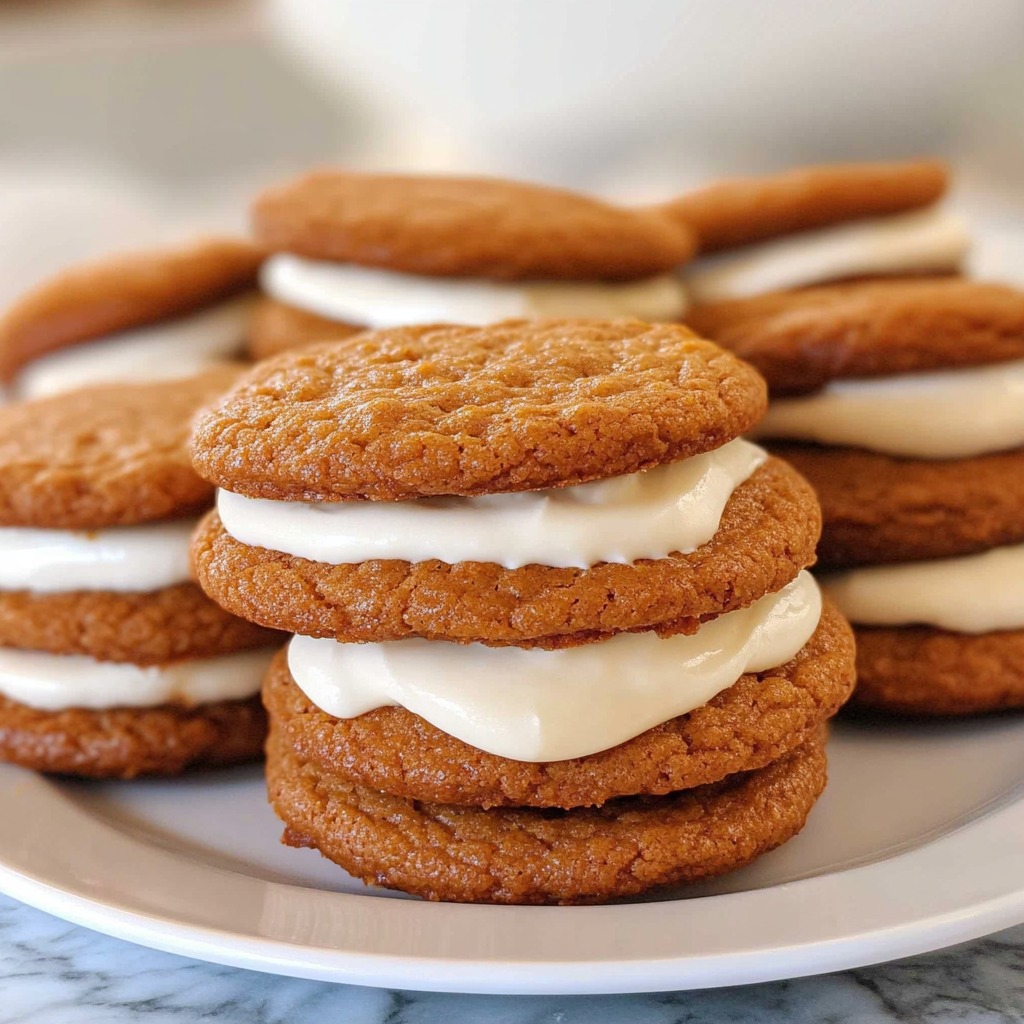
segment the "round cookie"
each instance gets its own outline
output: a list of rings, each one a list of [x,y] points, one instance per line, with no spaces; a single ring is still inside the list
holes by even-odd
[[[765,377],[773,394],[813,391],[836,379],[873,377],[986,364],[1024,358],[1024,292],[1007,286],[951,277],[859,281],[771,293],[751,298],[694,306],[685,319],[692,328],[753,364]]]
[[[0,526],[88,530],[173,518],[198,513],[211,505],[213,489],[193,472],[189,455],[190,423],[196,410],[226,390],[238,376],[238,368],[223,366],[187,380],[154,383],[106,385],[0,408]]]
[[[143,666],[157,665],[176,660],[206,658],[283,642],[284,636],[235,617],[215,604],[193,583],[183,583],[149,593],[124,593],[107,591],[40,594],[27,591],[0,591],[0,646],[63,655],[83,655],[105,662],[125,662]]]
[[[730,248],[782,235],[867,217],[897,213],[926,206],[938,200],[946,191],[949,176],[944,164],[934,159],[888,163],[856,163],[802,167],[767,176],[728,179],[683,195],[655,209],[690,225],[697,233],[702,252]]]
[[[629,473],[715,449],[752,426],[765,413],[766,397],[763,381],[751,368],[679,325],[651,325],[638,321],[551,320],[534,322],[510,321],[484,328],[437,325],[376,331],[339,343],[327,343],[277,357],[256,367],[197,421],[192,446],[195,469],[209,481],[246,496],[285,500],[339,501],[348,499],[397,500],[440,494],[469,496],[567,485]]]
[[[676,883],[700,881],[741,867],[798,833],[827,782],[823,735],[819,734],[766,768],[733,776],[717,784],[662,797],[628,798],[604,806],[559,812],[532,808],[482,809],[410,801],[357,786],[303,762],[273,725],[268,745],[267,777],[271,805],[286,824],[284,843],[314,848],[366,883],[397,888],[428,899],[509,904],[565,904],[601,902]]]
[[[922,626],[906,627],[856,627],[858,683],[852,704],[905,714],[939,716],[975,714],[1024,707],[1024,629],[971,635]]]
[[[657,628],[664,633],[694,630],[698,619],[742,607],[784,586],[813,561],[820,528],[820,511],[810,486],[781,460],[771,459],[733,492],[713,538],[693,553],[630,563],[601,563],[586,570],[532,565],[510,570],[496,563],[377,560],[354,564],[330,565],[243,544],[228,536],[215,512],[201,522],[193,541],[193,560],[198,581],[213,599],[233,613],[272,628],[351,641],[397,640],[412,636],[525,645],[564,646],[625,630]]]
[[[819,562],[830,567],[955,557],[1024,541],[1024,449],[958,460],[903,459],[861,450],[774,442],[768,445],[772,452],[791,463],[813,486],[821,503],[824,525],[818,549]]]
[[[25,294],[0,317],[0,380],[8,381],[24,364],[46,353],[71,344],[191,312],[255,285],[258,268],[266,253],[248,241],[223,238],[206,238],[178,247],[123,254],[68,269]]]
[[[362,174],[324,169],[263,193],[252,206],[254,234],[270,249],[323,260],[342,261],[419,275],[503,279],[625,279],[649,276],[670,270],[691,258],[696,246],[692,230],[682,222],[648,211],[626,209],[569,191],[496,179]]]
[[[412,799],[464,805],[562,807],[599,805],[623,795],[663,794],[715,782],[735,772],[761,768],[806,741],[848,699],[854,683],[854,649],[851,628],[831,604],[826,604],[822,621],[808,644],[785,666],[742,677],[707,704],[650,730],[616,747],[584,758],[546,763],[521,762],[486,753],[439,730],[415,714],[398,707],[380,708],[353,719],[335,719],[311,703],[289,674],[285,650],[275,658],[264,683],[264,702],[272,720],[301,758],[361,786]]]
[[[195,766],[219,766],[259,759],[267,729],[266,718],[258,698],[201,705],[193,708],[165,705],[152,708],[119,708],[99,711],[76,709],[54,712],[41,711],[0,696],[0,760],[45,772],[69,774],[92,778],[133,778],[142,774],[173,775]]]
[[[254,360],[259,361],[289,350],[300,348],[318,342],[344,338],[362,331],[362,327],[325,318],[272,299],[264,297],[259,300],[249,323],[247,346],[247,354]]]

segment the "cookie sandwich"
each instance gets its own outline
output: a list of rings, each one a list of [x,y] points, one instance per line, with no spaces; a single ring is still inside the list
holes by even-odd
[[[260,273],[266,299],[255,316],[249,353],[261,359],[285,348],[357,332],[430,322],[482,325],[514,317],[636,317],[651,321],[677,321],[686,308],[685,290],[671,271],[691,258],[696,246],[693,231],[682,220],[649,210],[628,209],[565,190],[497,179],[363,174],[323,169],[261,194],[251,209],[254,236],[273,253]]]
[[[895,163],[862,163],[812,166],[761,177],[728,179],[683,195],[659,208],[691,225],[699,237],[701,256],[682,272],[694,308],[686,321],[695,324],[714,317],[717,304],[854,278],[958,273],[970,246],[967,221],[939,205],[949,184],[945,165],[932,159]]]
[[[264,254],[249,241],[224,238],[204,238],[186,244],[113,256],[72,267],[37,285],[0,314],[0,381],[15,398],[32,399],[98,383],[183,379],[242,354],[254,298],[257,271]]]
[[[297,634],[270,668],[263,690],[271,721],[267,771],[270,801],[285,824],[285,843],[315,848],[358,878],[437,900],[526,904],[596,902],[708,877],[743,866],[796,834],[825,785],[824,724],[851,692],[854,655],[849,628],[807,574],[819,532],[819,511],[811,490],[795,470],[739,437],[765,410],[765,385],[748,366],[678,325],[572,320],[390,329],[283,354],[258,366],[196,422],[192,452],[198,472],[221,488],[217,508],[196,533],[193,560],[206,593],[236,615]]]
[[[189,544],[196,517],[211,505],[212,490],[190,467],[188,443],[192,414],[234,382],[238,370],[218,368],[186,381],[100,386],[0,408],[0,759],[33,769],[91,777],[131,777],[142,774],[175,774],[190,766],[228,764],[260,757],[267,726],[257,691],[280,635],[234,616],[209,600],[191,579]]]

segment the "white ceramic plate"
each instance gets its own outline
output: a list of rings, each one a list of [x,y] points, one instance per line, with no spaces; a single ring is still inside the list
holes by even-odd
[[[94,784],[55,782],[15,768],[0,767],[0,890],[48,912],[121,938],[214,962],[303,977],[412,989],[504,993],[592,993],[665,990],[747,983],[835,970],[908,955],[978,936],[1024,919],[1024,717],[1010,716],[968,722],[903,724],[845,721],[833,729],[830,785],[801,836],[744,871],[701,887],[643,902],[583,908],[518,908],[433,904],[366,888],[311,851],[279,846],[280,826],[265,803],[259,769],[250,768],[169,781]]]

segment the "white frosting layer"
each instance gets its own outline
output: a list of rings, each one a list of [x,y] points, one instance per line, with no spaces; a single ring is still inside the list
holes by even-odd
[[[619,634],[608,641],[555,651],[496,648],[417,639],[374,644],[346,644],[298,635],[289,643],[288,662],[293,678],[314,704],[338,718],[352,718],[381,706],[400,705],[478,749],[522,761],[554,761],[584,756],[609,748],[706,703],[744,674],[783,665],[802,648],[817,627],[821,610],[820,591],[809,573],[803,571],[790,585],[748,607],[702,624],[698,634],[661,639],[653,632]]]
[[[271,649],[259,649],[213,658],[177,662],[163,666],[140,667],[129,663],[100,662],[85,656],[67,655],[0,647],[0,694],[19,703],[44,711],[57,711],[70,708],[104,709],[118,707],[149,707],[171,703],[190,705],[249,698],[259,692],[263,676],[275,651]]]
[[[1024,544],[993,549],[976,555],[949,559],[859,568],[824,578],[823,584],[843,612],[854,622],[865,625],[897,625],[924,624],[962,633],[977,634],[1001,630],[1024,629]]]
[[[37,593],[86,591],[148,592],[190,580],[189,540],[196,524],[194,520],[178,520],[92,531],[0,527],[0,590],[30,590]]]
[[[745,298],[769,292],[861,276],[950,271],[958,269],[970,248],[971,238],[966,218],[933,208],[889,217],[857,221],[750,246],[718,256],[701,259],[685,271],[683,278],[693,302],[709,302]]]
[[[836,381],[811,396],[773,400],[766,416],[753,432],[755,436],[804,440],[833,445],[853,446],[899,456],[942,459],[964,458],[1024,446],[1024,360],[977,367],[904,375],[868,380]]]
[[[662,558],[675,551],[689,553],[709,541],[717,529],[725,506],[736,487],[768,458],[761,448],[737,438],[720,449],[648,471],[565,488],[468,498],[451,496],[424,498],[401,502],[288,502],[249,498],[222,490],[218,496],[218,509],[226,531],[239,542],[330,564],[344,564],[379,559],[495,562],[511,569],[534,563],[551,566],[586,568],[599,562],[628,563],[640,558]]]
[[[228,360],[238,355],[245,336],[254,300],[253,296],[243,296],[190,315],[158,322],[148,326],[64,348],[35,359],[21,370],[15,384],[16,393],[23,400],[43,397],[98,383],[137,382],[187,378],[214,364]]]
[[[272,298],[324,317],[374,328],[384,328],[435,322],[483,325],[510,318],[574,317],[608,318],[633,317],[654,322],[678,320],[687,307],[684,285],[671,275],[630,282],[503,282],[410,275],[342,263],[310,260],[287,254],[275,254],[262,265],[261,286]]]

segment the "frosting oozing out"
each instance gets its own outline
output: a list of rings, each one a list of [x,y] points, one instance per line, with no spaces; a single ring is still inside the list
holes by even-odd
[[[249,498],[221,490],[217,506],[226,532],[242,543],[330,564],[345,564],[377,559],[495,562],[511,569],[530,564],[585,568],[600,562],[628,563],[640,558],[665,558],[670,552],[692,552],[713,537],[730,496],[768,457],[761,448],[737,438],[717,450],[643,472],[564,488],[473,497],[429,497],[400,502],[288,502]]]
[[[656,322],[678,320],[687,308],[684,284],[670,275],[629,282],[495,282],[484,280],[419,276],[334,262],[315,261],[288,254],[276,254],[262,264],[261,284],[266,293],[277,300],[327,318],[375,328],[386,328],[436,322],[482,325],[510,318],[585,317],[612,319],[630,317]]]
[[[846,616],[857,624],[882,626],[925,625],[962,633],[977,634],[1002,630],[1024,629],[1024,544],[997,548],[979,554],[949,559],[859,568],[825,577],[821,583]]]
[[[10,527],[0,528],[0,590],[27,590],[37,593],[59,593],[81,591],[148,592],[188,581],[191,577],[189,553],[191,535],[196,525],[195,520],[176,520],[91,531],[80,531]]]
[[[818,625],[822,598],[813,577],[804,570],[790,585],[748,606],[704,623],[695,635],[661,639],[653,632],[619,634],[606,641],[555,651],[471,645],[417,639],[367,644],[343,644],[330,639],[295,636],[288,647],[288,665],[295,681],[313,703],[336,718],[352,718],[379,707],[399,705],[478,749],[524,762],[556,761],[598,753],[706,703],[745,674],[784,665],[805,645]]]
[[[92,341],[75,344],[37,358],[23,368],[15,383],[15,393],[23,400],[38,398],[101,383],[182,379],[196,374],[213,364],[230,360],[239,354],[255,299],[251,296],[243,296],[194,313]]]
[[[959,269],[970,248],[971,238],[966,218],[937,209],[930,209],[814,230],[699,260],[687,268],[683,277],[692,301],[702,303],[746,298],[774,291],[863,276],[952,271]]]
[[[72,708],[99,710],[118,707],[149,707],[167,704],[195,705],[220,701],[247,699],[258,692],[275,649],[259,649],[211,658],[181,661],[164,665],[143,667],[128,663],[101,662],[85,656],[53,654],[46,652],[0,647],[0,695],[38,710],[56,711]]]
[[[821,391],[808,396],[773,400],[767,414],[751,434],[760,438],[783,438],[857,447],[892,455],[929,459],[966,458],[1024,446],[1024,359],[977,367],[901,375],[875,379],[834,381]]]

